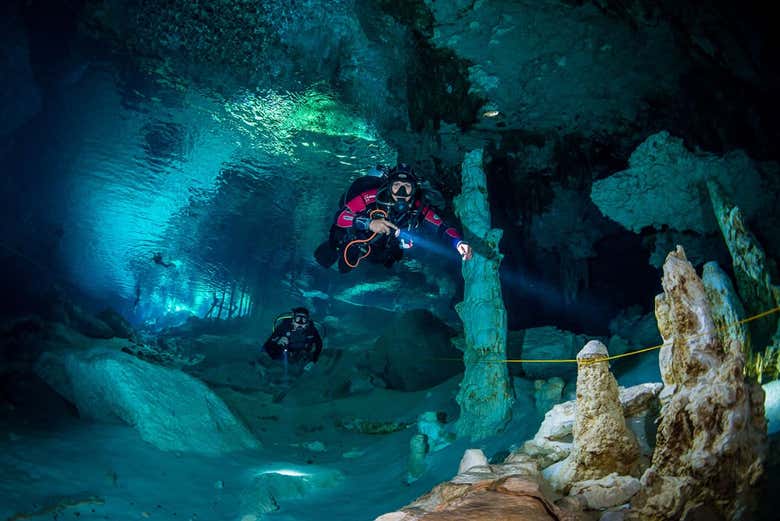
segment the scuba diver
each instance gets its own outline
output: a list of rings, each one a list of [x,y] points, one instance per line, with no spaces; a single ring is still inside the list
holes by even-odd
[[[141,294],[141,290],[140,283],[137,283],[135,289],[135,298],[133,306],[133,311],[134,313],[137,309],[140,302]]]
[[[263,349],[273,360],[283,360],[285,364],[285,371],[288,363],[300,364],[306,362],[302,369],[307,372],[311,370],[319,359],[323,343],[320,335],[309,315],[308,309],[304,307],[297,307],[292,310],[292,314],[277,317],[273,332],[263,345]]]
[[[171,262],[166,262],[164,261],[161,253],[160,252],[156,252],[153,257],[152,259],[154,263],[162,266],[166,268],[172,267],[176,265],[175,264]]]
[[[414,234],[419,232],[438,237],[450,244],[464,260],[472,259],[472,247],[462,239],[459,232],[440,217],[437,210],[425,199],[419,178],[407,163],[399,163],[396,167],[383,171],[381,176],[365,176],[358,179],[352,184],[342,199],[341,206],[330,229],[329,239],[318,247],[314,255],[319,264],[328,268],[338,261],[339,272],[344,273],[356,268],[363,259],[390,267],[403,256],[403,250],[414,246]]]

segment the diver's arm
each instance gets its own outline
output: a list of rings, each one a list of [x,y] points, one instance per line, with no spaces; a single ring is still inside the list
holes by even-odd
[[[312,360],[315,364],[317,362],[319,357],[322,350],[323,344],[321,337],[316,327],[312,326],[314,339],[314,349],[312,353]]]
[[[457,229],[448,223],[430,206],[425,206],[422,211],[423,221],[422,226],[425,231],[430,234],[441,238],[451,244],[452,247],[457,249],[457,244],[463,240],[461,235]]]
[[[271,342],[276,345],[284,347],[289,341],[287,334],[289,330],[289,325],[284,322],[282,322],[277,328],[276,327],[267,342]]]
[[[263,351],[274,357],[281,347],[278,342],[279,338],[277,335],[277,330],[276,329],[268,338],[265,342],[262,347],[262,351]]]
[[[472,256],[472,250],[470,245],[464,241],[461,234],[456,228],[440,217],[433,207],[429,206],[425,206],[422,211],[423,219],[423,228],[430,231],[428,232],[442,238],[446,241],[456,250],[463,260],[469,260]]]
[[[347,202],[342,210],[338,215],[336,219],[336,224],[339,228],[346,229],[365,230],[369,229],[371,220],[368,212],[368,208],[376,199],[377,190],[373,189],[364,192],[353,198]]]

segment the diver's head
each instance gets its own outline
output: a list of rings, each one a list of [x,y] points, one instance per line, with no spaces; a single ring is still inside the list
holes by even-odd
[[[391,200],[395,209],[402,211],[408,208],[416,193],[419,181],[412,168],[407,163],[400,163],[388,173],[388,178],[387,182]]]
[[[309,322],[309,312],[307,308],[303,307],[297,307],[292,309],[292,320],[293,328],[296,329],[302,328],[307,326]]]

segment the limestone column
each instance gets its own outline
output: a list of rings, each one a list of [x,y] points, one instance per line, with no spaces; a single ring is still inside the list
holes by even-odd
[[[476,150],[467,154],[462,165],[462,192],[454,201],[456,213],[464,226],[465,239],[474,247],[474,257],[462,264],[462,272],[464,279],[464,301],[455,306],[464,326],[465,339],[464,354],[465,373],[456,399],[460,406],[460,416],[456,423],[456,431],[459,436],[478,440],[494,434],[503,429],[510,419],[513,399],[506,364],[497,361],[506,360],[507,323],[499,277],[499,267],[502,257],[498,247],[503,230],[491,228],[490,210],[487,195],[486,177],[482,167],[482,150]]]

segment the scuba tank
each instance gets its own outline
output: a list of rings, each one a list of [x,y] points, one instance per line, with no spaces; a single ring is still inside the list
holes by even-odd
[[[387,176],[388,170],[386,166],[381,164],[377,164],[376,166],[370,168],[367,173],[368,176],[382,178]]]

